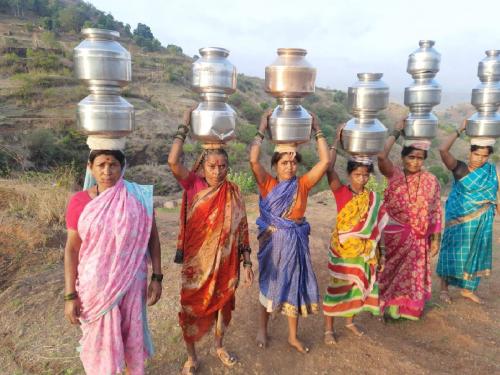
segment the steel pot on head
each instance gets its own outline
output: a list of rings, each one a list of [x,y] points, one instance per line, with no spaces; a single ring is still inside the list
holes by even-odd
[[[278,55],[277,59],[270,65],[265,68],[265,91],[274,97],[279,98],[302,98],[310,94],[314,93],[315,89],[316,69],[307,61],[305,57],[307,53],[306,49],[294,48],[279,48],[277,51]]]
[[[386,108],[389,100],[389,87],[381,80],[383,73],[357,73],[358,81],[348,88],[348,106],[350,113],[355,117],[348,121],[343,129],[341,142],[344,149],[352,155],[356,155],[371,156],[375,155],[383,149],[387,131],[385,127],[376,117],[378,112]]]
[[[82,34],[87,37],[74,49],[74,69],[76,77],[85,81],[90,87],[95,86],[113,86],[124,87],[132,80],[131,55],[117,40],[120,34],[116,31],[92,28],[82,29]]]
[[[477,87],[472,90],[471,99],[471,103],[478,110],[467,120],[466,133],[472,137],[500,137],[500,114],[497,112],[500,105],[500,50],[488,50],[485,57],[478,65],[478,76],[481,82]]]
[[[437,135],[438,119],[432,112],[432,108],[441,102],[441,86],[433,79],[439,70],[441,56],[433,47],[435,42],[431,40],[420,40],[418,49],[409,55],[407,66],[407,72],[412,75],[414,81],[410,86],[405,88],[404,102],[409,108],[410,112],[405,121],[404,130],[405,138],[412,139],[429,139],[433,138]]]
[[[191,119],[192,137],[197,140],[204,143],[225,143],[235,138],[236,112],[225,102],[226,98],[226,94],[216,93],[202,93],[202,100],[197,107],[191,114]]]
[[[230,52],[227,49],[216,47],[208,47],[199,49],[201,57],[192,64],[192,90],[198,93],[220,93],[231,94],[235,92],[237,83],[236,75],[237,75],[236,69],[227,58]]]
[[[77,112],[77,126],[84,134],[91,135],[96,135],[108,138],[116,138],[123,137],[131,133],[135,127],[135,118],[134,107],[119,95],[91,94],[78,103]]]
[[[312,117],[300,104],[300,99],[294,98],[282,98],[278,100],[279,104],[274,110],[269,119],[268,133],[272,142],[277,144],[284,143],[290,143],[301,144],[309,141],[311,133]]]
[[[433,47],[436,43],[431,40],[419,40],[419,48],[408,56],[407,72],[415,78],[434,78],[440,67],[441,56]]]

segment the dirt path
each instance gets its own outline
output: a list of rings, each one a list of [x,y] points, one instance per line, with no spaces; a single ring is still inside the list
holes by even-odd
[[[337,330],[340,342],[333,349],[322,345],[322,315],[300,320],[299,335],[311,348],[311,354],[302,355],[289,348],[286,343],[287,326],[284,317],[278,315],[270,321],[271,342],[267,350],[258,349],[254,342],[258,307],[258,286],[256,282],[251,288],[240,288],[237,293],[237,307],[227,336],[226,347],[238,354],[241,363],[231,370],[224,368],[214,356],[211,337],[207,337],[198,345],[202,365],[199,374],[335,374],[339,373],[370,374],[500,374],[500,335],[500,272],[494,270],[492,278],[482,281],[478,294],[488,303],[482,307],[458,298],[457,290],[451,291],[456,300],[452,306],[441,306],[435,292],[423,319],[417,322],[384,323],[376,317],[361,315],[358,320],[368,333],[361,340],[345,332],[339,319]],[[56,264],[41,268],[18,280],[0,295],[0,374],[83,374],[75,349],[80,330],[65,323],[62,314],[62,265]],[[163,250],[164,294],[157,306],[149,309],[149,317],[156,354],[148,366],[148,374],[176,374],[185,359],[185,355],[181,332],[177,324],[179,281],[179,266],[172,264],[178,223],[178,213],[174,211],[160,211],[158,217]],[[334,204],[329,194],[320,194],[310,200],[307,215],[312,227],[311,252],[322,293],[327,282],[326,253],[335,212]],[[252,259],[256,265],[256,239],[254,222],[257,215],[256,197],[251,197],[247,205],[253,249]],[[494,266],[500,265],[500,254],[496,243]],[[439,282],[434,278],[435,290]]]

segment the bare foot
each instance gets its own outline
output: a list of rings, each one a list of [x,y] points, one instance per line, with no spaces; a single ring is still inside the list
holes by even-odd
[[[443,290],[440,292],[439,299],[443,302],[449,304],[453,303],[452,302],[451,298],[449,294],[448,290]]]
[[[350,323],[345,325],[346,328],[355,335],[359,337],[364,335],[364,332],[354,323]]]
[[[224,347],[219,347],[221,348],[216,348],[216,355],[223,364],[227,367],[232,367],[237,363],[237,359],[234,355],[229,353]]]
[[[334,331],[326,331],[324,334],[324,343],[329,346],[332,346],[337,344],[337,341],[335,337]]]
[[[263,332],[259,331],[256,338],[257,346],[262,349],[267,348],[268,340],[269,338],[266,332]]]
[[[462,289],[461,294],[463,297],[468,299],[478,304],[484,304],[484,303],[474,292],[467,290]]]
[[[188,358],[188,359],[184,364],[182,369],[180,373],[182,375],[190,375],[195,374],[199,366],[199,362],[190,358]]]
[[[309,353],[310,349],[302,344],[302,342],[297,339],[293,339],[295,340],[288,339],[288,344],[299,352],[303,354],[305,354]]]

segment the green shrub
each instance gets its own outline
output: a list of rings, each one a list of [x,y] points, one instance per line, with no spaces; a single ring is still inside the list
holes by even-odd
[[[238,141],[239,141],[245,144],[250,144],[253,140],[256,134],[257,130],[257,126],[253,124],[248,124],[242,123],[244,124],[239,124],[236,129],[237,137]]]
[[[447,169],[439,165],[434,165],[428,168],[429,172],[435,175],[443,187],[449,183],[450,179],[450,174]]]
[[[381,176],[381,179],[377,179],[373,174],[370,177],[368,182],[366,186],[367,189],[373,191],[383,194],[388,185],[388,183],[387,179],[383,176]]]
[[[57,71],[63,67],[59,57],[53,53],[43,50],[35,50],[31,48],[27,50],[27,66],[29,70]]]
[[[165,66],[165,77],[168,82],[182,84],[188,84],[190,80],[190,68],[185,65],[179,64],[175,64],[167,63]]]
[[[238,185],[240,189],[243,194],[249,194],[257,192],[257,187],[255,179],[252,173],[248,172],[232,172],[228,174],[228,179]]]
[[[242,116],[247,120],[252,123],[257,124],[260,122],[261,110],[257,107],[247,102],[243,102],[245,103],[242,103],[239,109]]]
[[[44,170],[65,165],[84,165],[88,156],[88,149],[85,142],[85,137],[74,130],[68,130],[57,132],[51,129],[38,129],[28,135],[26,141],[26,145],[28,152],[28,158],[34,165],[36,169]]]

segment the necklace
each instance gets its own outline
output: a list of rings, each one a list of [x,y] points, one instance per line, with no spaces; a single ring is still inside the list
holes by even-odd
[[[348,185],[349,190],[355,195],[359,195],[363,193],[364,189],[359,192],[354,191],[351,186],[352,185]]]
[[[414,202],[416,202],[418,196],[419,190],[420,185],[421,173],[419,173],[417,187],[414,200],[411,199],[410,192],[410,188],[408,182],[406,173],[404,176],[407,189],[408,201],[410,205]]]

